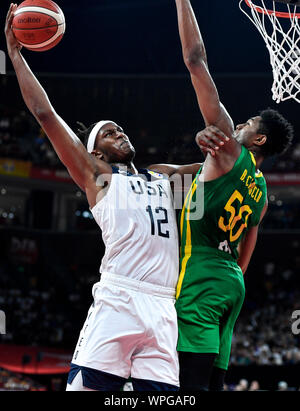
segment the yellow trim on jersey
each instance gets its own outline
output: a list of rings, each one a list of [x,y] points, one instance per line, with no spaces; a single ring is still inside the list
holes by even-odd
[[[255,166],[256,166],[256,161],[254,156],[252,152],[250,151],[249,151],[251,159]]]
[[[183,232],[184,218],[184,212],[186,208],[187,202],[188,204],[189,197],[195,183],[196,179],[193,180],[195,181],[193,181],[186,197],[185,200],[182,210],[181,217],[180,225],[180,229],[181,239],[182,237]]]
[[[188,192],[185,199],[184,204],[182,208],[181,216],[180,221],[180,238],[182,241],[183,232],[184,220],[185,210],[190,197],[190,195],[196,180],[196,178],[195,178],[192,183]],[[180,245],[180,259],[182,254],[182,249]]]
[[[257,178],[259,178],[263,177],[263,173],[259,171],[255,174],[256,179]]]
[[[183,233],[183,225],[185,213],[185,208],[187,209],[186,216],[186,223],[187,221],[186,230],[186,241],[184,249],[184,257],[182,261],[182,266],[177,285],[176,296],[177,300],[181,291],[182,285],[186,270],[187,263],[191,256],[192,247],[191,244],[191,229],[189,219],[190,209],[192,198],[194,193],[197,188],[196,179],[195,179],[186,198],[184,206],[182,210],[180,232],[181,230],[181,240]],[[188,206],[186,206],[188,202]]]

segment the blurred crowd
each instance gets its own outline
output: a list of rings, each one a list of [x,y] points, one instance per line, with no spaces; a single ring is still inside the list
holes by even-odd
[[[59,159],[52,147],[47,137],[34,118],[28,111],[16,111],[10,108],[0,108],[0,158],[8,158],[32,162],[35,166],[57,168],[62,167]]]
[[[258,380],[253,380],[249,382],[247,379],[243,378],[236,383],[230,384],[224,384],[224,391],[268,391],[268,390],[261,388],[261,386]],[[300,387],[290,387],[286,381],[278,381],[276,388],[275,386],[275,391],[300,391]],[[134,391],[132,383],[129,381],[123,386],[123,391]]]
[[[34,165],[41,168],[64,169],[63,165],[56,154],[45,134],[31,114],[27,111],[16,112],[12,109],[0,108],[0,158],[11,158],[30,162]],[[183,164],[203,161],[204,157],[199,151],[195,143],[193,134],[188,133],[175,137],[168,141],[162,136],[154,136],[147,128],[136,130],[133,140],[137,153],[135,164],[139,167],[145,167],[150,164],[159,163]],[[268,212],[263,223],[263,229],[300,229],[300,209],[297,202],[293,203],[289,201],[275,200],[270,195]],[[296,143],[286,155],[278,159],[271,159],[266,162],[264,172],[291,172],[300,170],[300,144]],[[17,225],[20,218],[17,212],[3,208],[0,203],[0,225]]]
[[[2,254],[0,260],[0,309],[6,313],[6,334],[0,336],[0,342],[6,344],[30,345],[63,348],[73,351],[88,309],[92,302],[91,286],[99,280],[98,267],[99,259],[93,257],[88,261],[80,254],[75,257],[84,262],[84,266],[66,258],[61,266],[53,256],[57,250],[52,250],[54,254],[45,255],[40,248],[41,259],[27,263],[7,258]],[[292,315],[294,311],[299,310],[300,293],[298,285],[298,275],[300,266],[299,245],[296,240],[294,245],[287,237],[283,243],[291,252],[290,256],[283,247],[279,262],[274,260],[268,248],[268,235],[260,245],[267,257],[265,265],[254,264],[246,273],[246,299],[234,330],[230,366],[300,366],[300,323],[298,333],[293,332],[292,326],[293,320]],[[265,390],[265,380],[259,381],[260,374],[252,381],[227,384],[226,391],[246,391]],[[288,386],[283,376],[278,390],[297,390],[298,387]],[[42,242],[45,249],[52,249],[53,240],[48,241],[44,234]],[[69,236],[67,244],[73,249]],[[95,243],[95,238],[91,237],[91,242]],[[87,238],[83,241],[88,245]],[[279,253],[272,248],[275,254]]]
[[[26,345],[38,345],[69,348],[73,350],[89,306],[92,302],[91,287],[100,278],[94,260],[92,266],[86,261],[84,266],[73,264],[58,269],[58,265],[50,258],[46,259],[43,265],[13,263],[2,254],[0,261],[0,308],[7,314],[7,324],[14,324],[13,329],[8,325],[6,335],[1,335],[1,342]],[[272,252],[267,257],[271,260],[263,266],[255,266],[247,275],[252,276],[252,271],[256,280],[252,283],[249,279],[245,303],[236,325],[232,343],[232,353],[229,365],[274,365],[278,366],[300,364],[300,335],[292,332],[292,313],[296,310],[300,310],[300,293],[298,289],[298,275],[300,267],[300,258],[298,250],[293,261],[283,258],[286,265],[281,265],[272,260]],[[35,166],[44,167],[59,168],[63,167],[47,138],[32,116],[25,111],[15,112],[11,109],[0,108],[0,158],[12,158],[32,162]],[[184,134],[169,144],[152,136],[148,130],[139,130],[136,143],[138,166],[142,167],[158,161],[183,164],[201,160],[192,134]],[[300,210],[298,205],[279,204],[270,202],[268,214],[264,222],[264,228],[300,228]],[[0,389],[18,389],[22,390],[43,389],[29,380],[0,369]],[[272,164],[272,171],[289,172],[300,170],[300,144],[296,144],[291,152]],[[249,381],[242,379],[238,384],[225,386],[227,391],[254,391],[262,389],[258,380]],[[278,390],[297,390],[297,387],[289,387],[285,380],[278,382]],[[0,224],[3,216],[1,211]]]
[[[72,349],[75,345],[89,306],[92,302],[91,287],[99,278],[97,271],[92,273],[71,267],[65,273],[64,277],[54,271],[50,277],[46,271],[38,267],[26,267],[26,265],[4,263],[0,265],[0,307],[6,314],[6,321],[7,325],[6,334],[1,336],[0,342],[24,345],[36,345]],[[76,324],[73,323],[76,317]]]
[[[268,211],[262,223],[261,227],[265,229],[280,230],[289,230],[287,229],[300,230],[300,210],[298,202],[285,199],[284,201],[280,200],[276,201],[272,201],[272,195],[269,195],[269,202]]]
[[[35,165],[41,167],[60,168],[64,167],[55,152],[45,134],[31,114],[27,111],[16,111],[11,108],[0,107],[0,158],[12,158],[26,161],[30,161]],[[150,164],[161,162],[168,162],[172,164],[185,164],[202,161],[203,157],[199,151],[195,143],[195,135],[191,133],[187,133],[170,138],[160,135],[156,135],[148,129],[139,129],[132,131],[133,135],[129,135],[137,151],[136,163],[138,167],[144,167]],[[278,159],[268,161],[266,167],[266,171],[270,170],[280,172],[291,172],[300,170],[300,143],[296,142],[290,151],[284,156]]]
[[[20,259],[20,256],[13,254],[9,259],[5,255],[1,255],[0,272],[0,306],[7,316],[7,334],[0,337],[3,343],[42,345],[72,349],[77,341],[78,334],[85,319],[87,310],[92,302],[91,288],[99,279],[98,267],[101,256],[86,261],[85,254],[81,255],[80,247],[71,263],[68,256],[64,261],[53,247],[53,240],[44,235],[41,243],[36,244],[41,258],[36,260]],[[291,255],[286,255],[284,249],[279,261],[271,260],[261,266],[255,262],[249,268],[245,276],[246,286],[246,298],[241,312],[236,324],[232,344],[231,365],[287,365],[300,364],[300,328],[298,334],[292,332],[292,313],[300,309],[300,293],[298,285],[298,275],[300,267],[299,244],[286,237],[286,243]],[[268,237],[259,246],[268,253]],[[71,250],[78,239],[69,237],[68,243]],[[92,251],[96,237],[91,237],[88,248]],[[89,236],[84,240],[87,246]],[[81,265],[75,259],[82,260]]]
[[[300,291],[288,292],[283,290],[273,295],[273,299],[268,299],[256,308],[251,310],[245,308],[237,322],[232,343],[232,354],[230,362],[233,365],[289,365],[300,364],[300,340],[299,335],[292,334],[292,313],[299,309]],[[250,305],[249,300],[246,305]]]
[[[246,291],[246,296],[244,304],[236,324],[232,344],[232,355],[230,360],[232,365],[287,365],[300,364],[300,331],[295,333],[293,326],[296,320],[292,314],[300,309],[299,271],[300,267],[299,242],[296,235],[294,239],[286,237],[286,243],[278,244],[278,248],[273,247],[273,256],[269,254],[268,237],[259,245],[265,256],[265,264],[261,265],[257,264],[255,258],[245,275]],[[284,242],[284,236],[279,238]],[[278,241],[278,237],[274,238],[275,242]]]
[[[0,391],[45,391],[46,387],[28,377],[27,377],[22,374],[13,372],[0,368]]]
[[[265,389],[261,388],[261,383],[257,380],[248,381],[247,379],[243,378],[236,384],[225,384],[224,389],[226,391],[266,391]],[[300,387],[297,387],[289,386],[287,382],[282,380],[283,381],[278,381],[277,385],[275,389],[277,391],[300,391]]]

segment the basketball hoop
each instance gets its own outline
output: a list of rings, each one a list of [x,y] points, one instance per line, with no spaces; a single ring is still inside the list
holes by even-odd
[[[269,0],[273,5],[272,9],[266,7],[266,0],[255,0],[256,5],[252,0],[240,0],[239,5],[241,10],[257,28],[264,40],[270,55],[270,60],[273,72],[274,81],[272,87],[273,100],[279,103],[292,98],[300,104],[300,28],[299,24],[300,12],[297,12],[297,7],[300,7],[300,1],[294,0]],[[250,8],[246,10],[243,8],[244,2]],[[280,7],[278,3],[286,3]],[[287,11],[281,11],[283,7]]]

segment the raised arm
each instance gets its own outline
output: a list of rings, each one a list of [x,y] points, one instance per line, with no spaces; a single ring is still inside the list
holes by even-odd
[[[15,38],[11,28],[12,21],[16,5],[11,4],[7,16],[5,28],[5,32],[7,43],[8,53],[14,67],[24,101],[30,111],[39,123],[49,138],[56,152],[60,159],[67,168],[71,176],[77,185],[87,193],[90,205],[93,206],[95,202],[97,193],[101,188],[96,186],[96,181],[97,175],[104,173],[111,174],[111,167],[107,164],[89,154],[80,140],[71,129],[55,111],[50,102],[46,93],[30,69],[20,52],[21,47]]]
[[[177,13],[178,19],[178,24],[184,62],[190,73],[193,86],[197,96],[198,103],[206,125],[215,125],[227,135],[231,138],[234,128],[232,120],[225,108],[220,101],[217,89],[208,69],[207,58],[206,52],[202,36],[198,26],[196,18],[189,0],[176,0]]]
[[[206,143],[202,138],[202,145],[196,140],[202,151],[205,155],[208,154],[214,159],[216,164],[225,163],[227,168],[231,168],[233,163],[240,153],[240,146],[235,140],[231,138],[234,130],[234,126],[231,118],[221,102],[214,82],[210,74],[208,69],[206,52],[203,40],[191,5],[189,0],[176,0],[179,31],[184,61],[190,73],[193,86],[197,96],[199,107],[205,121],[206,126],[217,126],[223,133],[217,137],[212,133],[205,137]],[[170,175],[175,174],[183,175],[187,173],[194,175],[197,173],[201,163],[192,164],[179,166],[159,164],[149,166],[150,169]],[[224,167],[220,168],[224,171]]]

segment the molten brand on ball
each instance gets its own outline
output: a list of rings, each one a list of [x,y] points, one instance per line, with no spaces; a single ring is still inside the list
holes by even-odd
[[[65,19],[62,11],[57,4],[50,0],[26,0],[19,5],[15,12],[12,24],[12,28],[15,36],[21,45],[32,51],[44,51],[52,48],[59,43],[63,36],[65,31]]]

